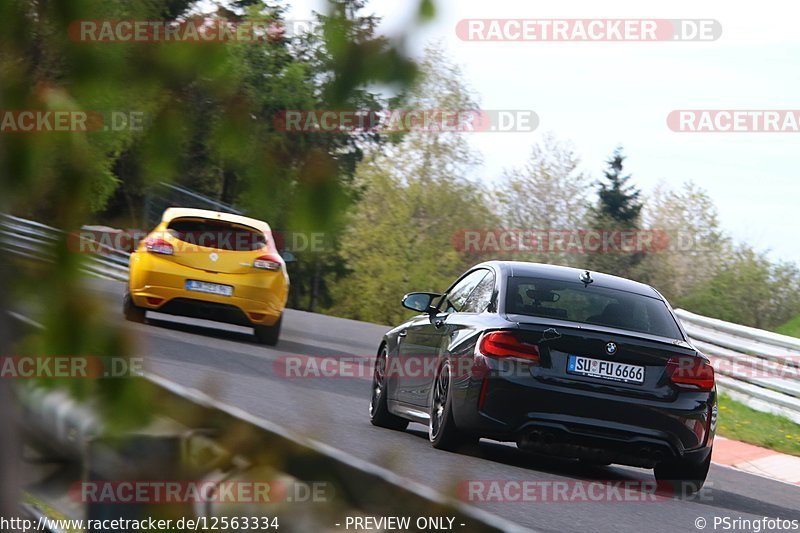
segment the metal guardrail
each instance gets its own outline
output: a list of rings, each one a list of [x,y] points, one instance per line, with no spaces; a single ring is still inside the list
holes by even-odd
[[[84,252],[82,268],[87,273],[104,278],[120,281],[127,281],[130,254],[99,242],[92,240],[87,237],[91,232],[74,232],[70,234],[61,230],[36,222],[6,214],[0,213],[0,249],[18,256],[39,261],[53,262],[56,258],[55,249],[60,243],[78,252]]]
[[[743,401],[757,410],[779,414],[800,424],[800,339],[795,338],[699,315],[678,308],[676,313],[695,346],[714,361],[720,389],[735,398]],[[0,213],[0,248],[19,256],[37,260],[54,261],[54,246],[68,237],[64,232],[40,223]],[[101,250],[101,253],[87,253],[82,269],[93,275],[113,280],[127,281],[129,254],[101,243],[91,242],[88,250]],[[79,234],[73,234],[73,246],[81,243]]]
[[[712,359],[718,378],[718,388],[735,398],[745,400],[747,404],[756,409],[785,416],[800,424],[800,339],[699,315],[678,308],[676,313],[693,343],[698,349]]]

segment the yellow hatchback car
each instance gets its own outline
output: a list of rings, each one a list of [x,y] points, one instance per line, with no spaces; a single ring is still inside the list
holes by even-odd
[[[140,242],[136,251],[131,254],[128,288],[124,298],[124,313],[127,320],[144,323],[146,310],[253,327],[258,341],[272,346],[278,343],[283,312],[288,296],[289,280],[284,260],[278,253],[270,227],[266,222],[242,216],[200,209],[171,207],[165,211],[158,226]]]

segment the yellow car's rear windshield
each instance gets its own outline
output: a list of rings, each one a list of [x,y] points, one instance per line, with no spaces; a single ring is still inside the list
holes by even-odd
[[[231,251],[254,251],[264,248],[267,243],[266,236],[257,229],[244,225],[224,221],[199,218],[177,218],[170,222],[167,229],[171,236],[187,243],[205,247]]]

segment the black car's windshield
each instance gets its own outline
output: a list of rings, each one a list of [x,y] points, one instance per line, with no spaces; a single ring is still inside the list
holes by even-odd
[[[684,340],[680,330],[664,302],[657,298],[634,293],[575,282],[568,282],[539,278],[517,277],[509,277],[506,301],[506,313],[553,318],[588,324],[601,325],[650,334],[675,339]]]

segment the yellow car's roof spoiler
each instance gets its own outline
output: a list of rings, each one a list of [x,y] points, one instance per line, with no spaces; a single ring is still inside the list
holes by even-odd
[[[169,222],[177,218],[191,217],[204,218],[212,220],[219,220],[252,227],[266,233],[271,233],[271,228],[266,222],[251,218],[235,214],[225,213],[209,210],[193,208],[169,207],[164,212],[162,216],[162,222]]]

